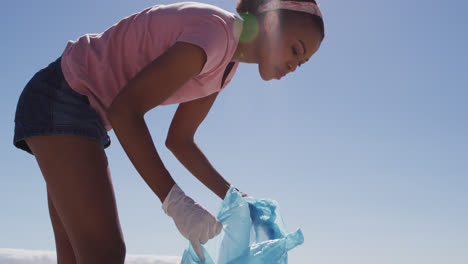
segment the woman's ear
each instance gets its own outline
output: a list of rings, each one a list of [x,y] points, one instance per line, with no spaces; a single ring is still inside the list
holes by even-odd
[[[280,24],[278,12],[275,9],[274,11],[270,11],[268,12],[264,15],[263,24],[264,28],[267,33],[271,33],[279,28],[279,24]]]

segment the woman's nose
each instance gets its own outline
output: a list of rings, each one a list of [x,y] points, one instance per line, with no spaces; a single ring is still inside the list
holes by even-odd
[[[290,72],[294,72],[296,70],[297,66],[297,64],[295,63],[289,63],[288,66]]]

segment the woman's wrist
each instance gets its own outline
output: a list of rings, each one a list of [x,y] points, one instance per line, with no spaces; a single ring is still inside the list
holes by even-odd
[[[224,199],[225,196],[231,185],[227,180],[223,178],[221,174],[213,167],[207,158],[199,148],[195,142],[190,143],[182,144],[176,147],[172,147],[171,150],[177,159],[201,182],[220,198]]]

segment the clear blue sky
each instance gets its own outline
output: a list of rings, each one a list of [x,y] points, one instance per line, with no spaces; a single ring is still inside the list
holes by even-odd
[[[301,226],[306,243],[290,252],[290,263],[353,264],[394,264],[435,263],[466,264],[468,259],[468,29],[467,2],[458,0],[436,1],[322,0],[321,7],[326,19],[327,36],[318,53],[295,73],[280,81],[262,82],[255,65],[241,65],[231,84],[222,92],[195,139],[218,170],[233,184],[252,196],[273,198],[279,202],[287,227],[292,231]],[[45,184],[33,157],[12,146],[14,112],[19,94],[34,73],[58,57],[68,41],[86,33],[101,32],[122,18],[153,4],[175,1],[137,1],[108,0],[96,1],[18,0],[4,2],[1,9],[0,76],[3,94],[0,98],[0,161],[0,248],[16,248],[54,250],[54,240],[47,209]],[[113,176],[120,216],[129,254],[181,255],[186,244],[171,221],[160,208],[160,202],[144,183],[111,132],[112,145],[107,151]],[[176,180],[187,193],[216,213],[221,201],[191,176],[164,147],[164,140],[176,105],[156,108],[148,114],[147,121],[162,159]],[[234,12],[235,0],[223,1],[205,1]]]

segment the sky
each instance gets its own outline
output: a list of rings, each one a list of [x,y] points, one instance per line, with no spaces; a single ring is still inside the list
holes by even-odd
[[[196,135],[196,141],[218,171],[235,186],[254,197],[274,199],[279,203],[284,222],[291,232],[301,227],[306,242],[289,253],[290,263],[350,264],[412,264],[467,263],[468,259],[468,95],[468,21],[466,1],[399,0],[321,1],[321,6],[326,26],[326,37],[319,51],[303,66],[280,81],[265,82],[260,78],[256,64],[241,64],[231,83],[220,95]],[[0,248],[53,251],[55,246],[48,213],[45,184],[33,156],[14,148],[12,143],[16,103],[24,86],[35,73],[60,56],[67,42],[87,33],[100,33],[121,19],[154,4],[176,2],[147,0],[137,1],[108,0],[96,1],[19,0],[5,2],[1,9],[0,76],[4,93],[0,98],[0,158],[2,172],[0,178]],[[127,158],[114,133],[110,132],[112,144],[107,150],[119,212],[128,254],[164,256],[181,256],[187,245],[170,218],[163,213],[160,202],[143,181]],[[185,192],[216,214],[222,201],[195,179],[164,146],[167,130],[177,106],[156,107],[145,117],[161,158],[173,177]],[[223,1],[204,1],[235,13],[235,0]]]

